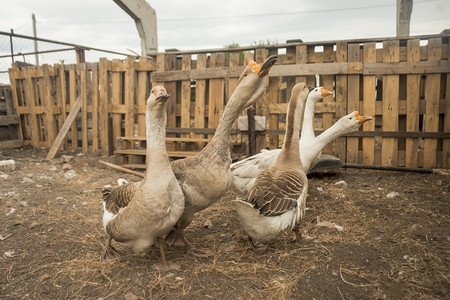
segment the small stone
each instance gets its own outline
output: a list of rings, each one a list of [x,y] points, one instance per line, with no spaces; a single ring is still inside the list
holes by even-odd
[[[38,188],[42,188],[43,186],[39,184],[37,184],[36,187]]]
[[[77,175],[75,171],[74,170],[71,170],[67,171],[64,175],[64,177],[68,179],[72,179],[76,177]]]
[[[0,170],[5,171],[14,171],[16,169],[15,165],[15,161],[12,159],[8,160],[1,160],[0,163]]]
[[[0,171],[0,179],[6,179],[4,180],[8,179],[9,176],[6,174]]]
[[[395,198],[396,197],[400,196],[401,195],[397,192],[391,192],[387,194],[386,197],[386,198],[391,199]]]
[[[315,225],[315,227],[312,231],[313,233],[324,234],[329,233],[337,231],[336,230],[335,224],[327,221],[322,221]]]
[[[67,163],[65,163],[62,168],[64,171],[72,170],[73,168],[71,164]]]
[[[323,187],[317,187],[317,189],[319,192],[323,191]]]
[[[63,155],[61,156],[64,162],[67,163],[71,161],[74,157],[75,156]]]
[[[340,181],[339,181],[334,184],[336,186],[334,187],[342,188],[347,187],[348,184],[344,181],[342,180]]]
[[[55,166],[53,166],[49,168],[49,171],[53,172],[57,170],[57,167]]]
[[[11,208],[11,209],[7,214],[6,212],[6,216],[8,216],[16,212],[16,209],[15,208]]]
[[[5,251],[7,252],[3,252],[5,253],[3,254],[5,258],[13,258],[14,254],[14,251]]]
[[[203,228],[204,227],[209,229],[213,227],[213,225],[211,221],[212,220],[207,219],[203,224]]]

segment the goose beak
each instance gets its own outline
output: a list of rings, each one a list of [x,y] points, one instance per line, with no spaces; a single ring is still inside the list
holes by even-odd
[[[364,123],[368,121],[373,119],[373,117],[369,116],[361,116],[356,110],[355,115],[358,121],[358,124],[362,125]]]
[[[329,91],[325,89],[322,87],[321,88],[321,96],[324,97],[328,96],[329,95],[333,95],[333,92],[331,91]]]
[[[261,77],[262,77],[266,76],[269,72],[271,68],[275,63],[277,60],[277,56],[275,55],[271,55],[273,56],[268,57],[265,61],[260,64],[257,64],[255,61],[251,60],[248,65]]]
[[[168,92],[165,92],[163,93],[156,98],[157,102],[167,102],[168,98],[172,95],[168,94],[166,93]]]

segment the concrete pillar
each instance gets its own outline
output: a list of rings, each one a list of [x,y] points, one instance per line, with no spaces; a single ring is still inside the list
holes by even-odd
[[[139,35],[141,39],[141,46],[142,56],[155,55],[158,51],[157,27],[156,12],[145,0],[112,0],[117,4],[134,19]]]
[[[410,32],[410,20],[413,7],[413,0],[397,0],[397,12],[396,33],[397,37],[409,36]]]

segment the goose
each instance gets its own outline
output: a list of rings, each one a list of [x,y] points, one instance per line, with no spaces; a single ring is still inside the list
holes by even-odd
[[[157,242],[160,249],[161,261],[157,268],[161,270],[179,269],[178,265],[168,262],[165,257],[163,246],[163,238],[167,235],[183,213],[184,207],[184,196],[180,186],[173,173],[166,150],[165,143],[166,110],[168,95],[164,87],[158,85],[152,89],[146,105],[146,137],[147,141],[146,158],[147,167],[145,177],[139,182],[132,183],[120,182],[117,188],[104,188],[103,193],[103,226],[108,238],[104,258],[112,254],[118,254],[111,244],[113,239],[118,242],[132,247],[136,252],[141,253]]]
[[[226,194],[232,185],[232,178],[230,168],[231,160],[229,135],[233,124],[243,110],[257,102],[265,92],[267,81],[267,75],[277,60],[277,56],[270,56],[263,62],[259,64],[253,61],[249,62],[239,77],[235,90],[231,96],[222,114],[213,138],[197,155],[180,160],[172,161],[171,165],[185,196],[185,209],[182,216],[166,239],[168,243],[173,245],[177,242],[184,244],[188,252],[198,257],[207,257],[212,255],[212,251],[197,249],[185,238],[184,230],[193,220],[194,214],[212,205]]]
[[[300,157],[299,136],[305,103],[309,92],[309,87],[303,83],[294,85],[288,107],[285,139],[281,151],[274,165],[258,174],[254,183],[245,198],[239,198],[232,200],[232,204],[237,213],[240,222],[256,250],[260,251],[266,248],[263,243],[274,239],[283,231],[287,229],[295,229],[298,223],[304,215],[308,185],[307,177],[303,169]]]
[[[361,116],[357,110],[341,118],[331,127],[317,137],[314,134],[313,124],[314,105],[320,98],[333,94],[321,87],[313,89],[308,96],[306,104],[300,142],[298,147],[301,147],[301,159],[304,171],[308,173],[315,164],[320,156],[322,149],[329,143],[341,136],[356,130],[365,122],[373,118],[366,116]],[[281,151],[281,149],[268,150],[264,149],[259,153],[240,161],[236,162],[231,165],[231,170],[233,177],[233,182],[236,190],[245,195],[253,184],[257,175],[262,171],[275,164],[277,158]]]

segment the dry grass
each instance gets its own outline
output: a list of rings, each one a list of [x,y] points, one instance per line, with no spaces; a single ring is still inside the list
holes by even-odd
[[[15,159],[18,167],[2,184],[0,193],[1,237],[13,234],[0,241],[0,298],[5,299],[154,299],[203,299],[207,298],[234,299],[256,298],[279,299],[305,298],[327,299],[406,298],[448,298],[450,290],[450,258],[449,180],[446,176],[355,170],[344,170],[310,178],[309,209],[302,223],[302,231],[315,238],[294,242],[292,234],[287,233],[268,245],[267,252],[257,255],[248,243],[229,201],[231,194],[212,207],[198,214],[186,233],[196,246],[212,250],[215,256],[206,260],[192,257],[178,247],[166,247],[166,258],[181,265],[181,271],[161,273],[155,267],[159,260],[159,252],[155,246],[145,255],[135,255],[127,248],[116,246],[122,254],[120,260],[103,261],[99,258],[105,247],[105,237],[101,227],[101,187],[106,184],[113,184],[118,177],[136,180],[133,176],[118,173],[96,164],[98,157],[92,156],[75,157],[73,165],[79,176],[72,180],[64,179],[60,161],[49,162],[44,160],[45,152],[30,150],[24,153],[18,152],[3,153],[3,157]],[[344,231],[318,235],[312,231],[318,221],[329,221],[344,227]],[[350,185],[346,188],[335,188],[333,184],[342,179]],[[397,191],[401,195],[393,200],[384,196],[391,191]],[[207,219],[214,225],[211,229],[202,226]],[[31,173],[34,182],[21,182]],[[5,216],[14,207],[17,212]],[[53,179],[40,179],[44,175]],[[55,166],[58,171],[48,171]]]

